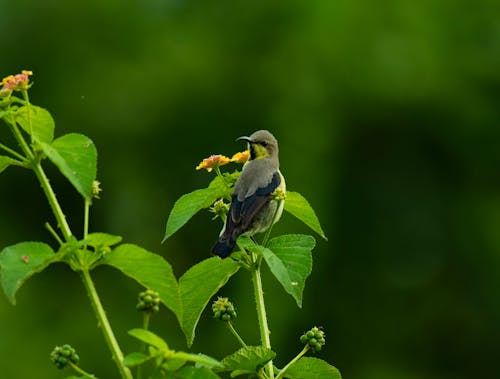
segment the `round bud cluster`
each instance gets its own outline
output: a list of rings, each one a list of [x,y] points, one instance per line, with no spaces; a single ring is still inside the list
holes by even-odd
[[[286,199],[286,195],[284,191],[278,188],[271,194],[271,198],[276,201],[281,201]]]
[[[224,202],[223,198],[220,199],[213,203],[212,207],[209,208],[210,212],[214,213],[215,215],[213,219],[215,219],[218,217],[224,220],[229,210],[230,206],[230,204]]]
[[[315,352],[320,351],[325,344],[325,335],[324,331],[317,327],[313,327],[312,329],[303,334],[300,338],[301,343],[309,345],[311,349]]]
[[[138,303],[136,308],[140,311],[151,313],[155,313],[159,312],[160,297],[158,293],[152,290],[147,290],[138,294]]]
[[[212,310],[214,314],[214,318],[226,322],[236,318],[236,314],[235,309],[233,305],[228,298],[218,297],[218,299],[212,303]]]
[[[51,361],[55,364],[57,368],[62,369],[70,362],[77,364],[79,360],[79,356],[76,353],[75,349],[66,343],[65,345],[61,346],[56,346],[51,353]]]

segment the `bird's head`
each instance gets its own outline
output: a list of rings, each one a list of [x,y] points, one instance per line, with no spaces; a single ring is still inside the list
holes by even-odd
[[[278,158],[278,143],[276,139],[269,131],[265,130],[259,130],[248,136],[239,137],[237,140],[242,140],[248,142],[248,147],[250,154],[250,160],[254,160],[268,157],[273,158]]]

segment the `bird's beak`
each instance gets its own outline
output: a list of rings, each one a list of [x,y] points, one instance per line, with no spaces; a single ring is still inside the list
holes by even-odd
[[[239,140],[245,141],[249,143],[253,142],[251,141],[253,140],[249,137],[245,136],[242,136],[238,138],[237,137],[236,141],[241,141]]]

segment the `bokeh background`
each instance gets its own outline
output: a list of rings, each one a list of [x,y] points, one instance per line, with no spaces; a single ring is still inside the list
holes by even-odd
[[[499,377],[500,313],[500,3],[491,0],[351,1],[207,1],[161,0],[122,1],[0,0],[0,77],[26,69],[35,71],[31,101],[49,109],[57,122],[56,135],[77,131],[91,137],[99,149],[99,178],[105,191],[92,208],[92,230],[117,234],[167,258],[178,277],[190,266],[207,257],[220,226],[204,211],[164,245],[160,244],[168,214],[178,196],[206,185],[212,174],[193,170],[200,160],[213,153],[232,154],[244,147],[234,139],[263,127],[272,131],[280,142],[281,166],[289,188],[302,193],[314,206],[330,241],[318,240],[314,255],[314,270],[306,285],[302,310],[267,272],[264,279],[273,345],[278,354],[277,365],[282,365],[299,351],[298,336],[315,324],[325,327],[328,345],[317,355],[338,367],[346,379],[449,379]],[[78,349],[83,367],[104,379],[118,376],[78,277],[65,266],[54,265],[28,282],[20,291],[15,308],[0,295],[0,378],[63,378],[48,358],[53,347],[68,342]],[[11,167],[0,175],[0,248],[29,239],[54,243],[42,225],[52,217],[35,177],[26,171]],[[138,286],[109,267],[95,270],[95,282],[125,353],[138,347],[125,331],[141,324],[135,308]],[[231,296],[239,312],[238,327],[249,344],[259,343],[249,274],[241,271],[219,294]],[[206,312],[202,317],[193,349],[219,358],[237,349],[237,342]],[[63,178],[46,166],[75,232],[82,229],[82,202]],[[166,309],[152,321],[152,328],[168,340],[172,348],[187,349],[174,316]],[[287,214],[274,232],[310,232]],[[1,140],[10,141],[5,128],[0,128]]]

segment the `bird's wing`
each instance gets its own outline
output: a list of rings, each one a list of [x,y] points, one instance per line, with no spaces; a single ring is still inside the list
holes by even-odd
[[[270,182],[267,186],[259,188],[251,195],[240,201],[236,195],[233,195],[230,211],[230,216],[227,221],[234,225],[240,225],[242,230],[246,230],[251,224],[255,216],[269,200],[272,193],[280,184],[281,180],[279,173],[275,171]]]

